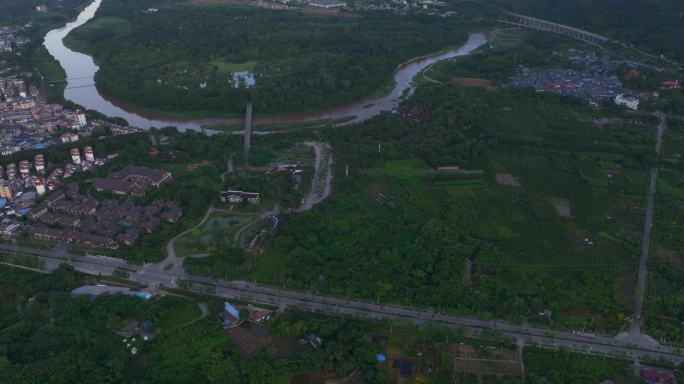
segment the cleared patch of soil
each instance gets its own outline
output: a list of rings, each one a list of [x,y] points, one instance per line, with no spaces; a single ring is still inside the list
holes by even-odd
[[[656,247],[654,253],[657,258],[663,260],[669,264],[675,266],[682,266],[682,260],[684,255],[680,255],[676,250],[668,249],[669,248]]]
[[[188,171],[192,172],[198,168],[210,165],[212,162],[208,160],[204,160],[203,162],[199,163],[195,163],[187,165],[186,168]]]
[[[521,185],[517,179],[510,173],[497,173],[495,176],[496,180],[499,184],[516,187],[521,187]]]
[[[391,187],[385,184],[377,183],[378,182],[373,182],[361,191],[365,194],[365,195],[372,199],[376,200],[377,202],[381,203],[389,197],[391,193]]]
[[[619,280],[617,289],[617,293],[619,297],[623,300],[625,304],[633,304],[634,299],[635,295],[635,282],[633,278],[629,277],[626,277]]]
[[[571,205],[570,201],[566,199],[556,198],[549,198],[550,202],[554,205],[554,207],[558,215],[563,218],[567,218],[571,217]]]
[[[622,123],[623,119],[615,117],[610,118],[608,117],[600,117],[602,118],[598,118],[593,121],[597,128],[602,129],[607,125],[609,124],[613,124]]]
[[[230,343],[237,348],[240,354],[244,359],[251,356],[261,349],[267,346],[270,342],[270,338],[257,336],[252,333],[248,330],[241,327],[234,327],[226,330],[230,337]]]
[[[483,88],[489,91],[496,92],[498,87],[490,80],[478,78],[465,78],[461,77],[459,78],[452,78],[451,81],[452,84],[465,87],[476,87]]]

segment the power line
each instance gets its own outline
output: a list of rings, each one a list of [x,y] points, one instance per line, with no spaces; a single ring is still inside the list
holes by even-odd
[[[47,82],[49,83],[68,82],[68,81],[75,80],[88,79],[92,79],[95,77],[91,76],[85,76],[83,77],[68,78],[57,80],[51,80]]]
[[[95,84],[87,84],[89,85],[84,85],[76,86],[66,87],[65,90],[70,89],[84,88],[89,87],[94,87],[97,85]]]

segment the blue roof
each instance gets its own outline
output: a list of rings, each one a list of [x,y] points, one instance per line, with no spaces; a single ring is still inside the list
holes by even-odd
[[[0,198],[0,207],[4,207],[6,205],[7,201],[7,199],[5,198]]]
[[[21,199],[24,200],[31,200],[35,199],[36,195],[36,192],[30,191],[22,194]]]
[[[225,302],[225,304],[224,308],[230,315],[239,320],[240,319],[240,315],[238,310],[229,303],[227,302]]]
[[[145,291],[137,291],[134,295],[137,297],[142,298],[146,300],[148,300],[153,297],[153,293]]]
[[[376,358],[378,362],[385,362],[386,360],[386,356],[383,354],[378,354],[380,353],[376,354]]]

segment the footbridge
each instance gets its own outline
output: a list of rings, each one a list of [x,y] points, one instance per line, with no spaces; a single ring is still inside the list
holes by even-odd
[[[609,38],[590,32],[561,24],[548,21],[514,13],[507,12],[508,18],[499,20],[502,24],[523,28],[555,33],[564,35],[584,42],[596,46],[601,46],[610,40]]]

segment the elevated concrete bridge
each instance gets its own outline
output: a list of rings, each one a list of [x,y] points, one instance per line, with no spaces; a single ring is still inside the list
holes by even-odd
[[[602,46],[611,39],[600,35],[576,28],[557,23],[552,22],[527,16],[508,12],[508,20],[499,20],[502,24],[523,28],[555,33],[564,35],[584,42],[596,46]]]

